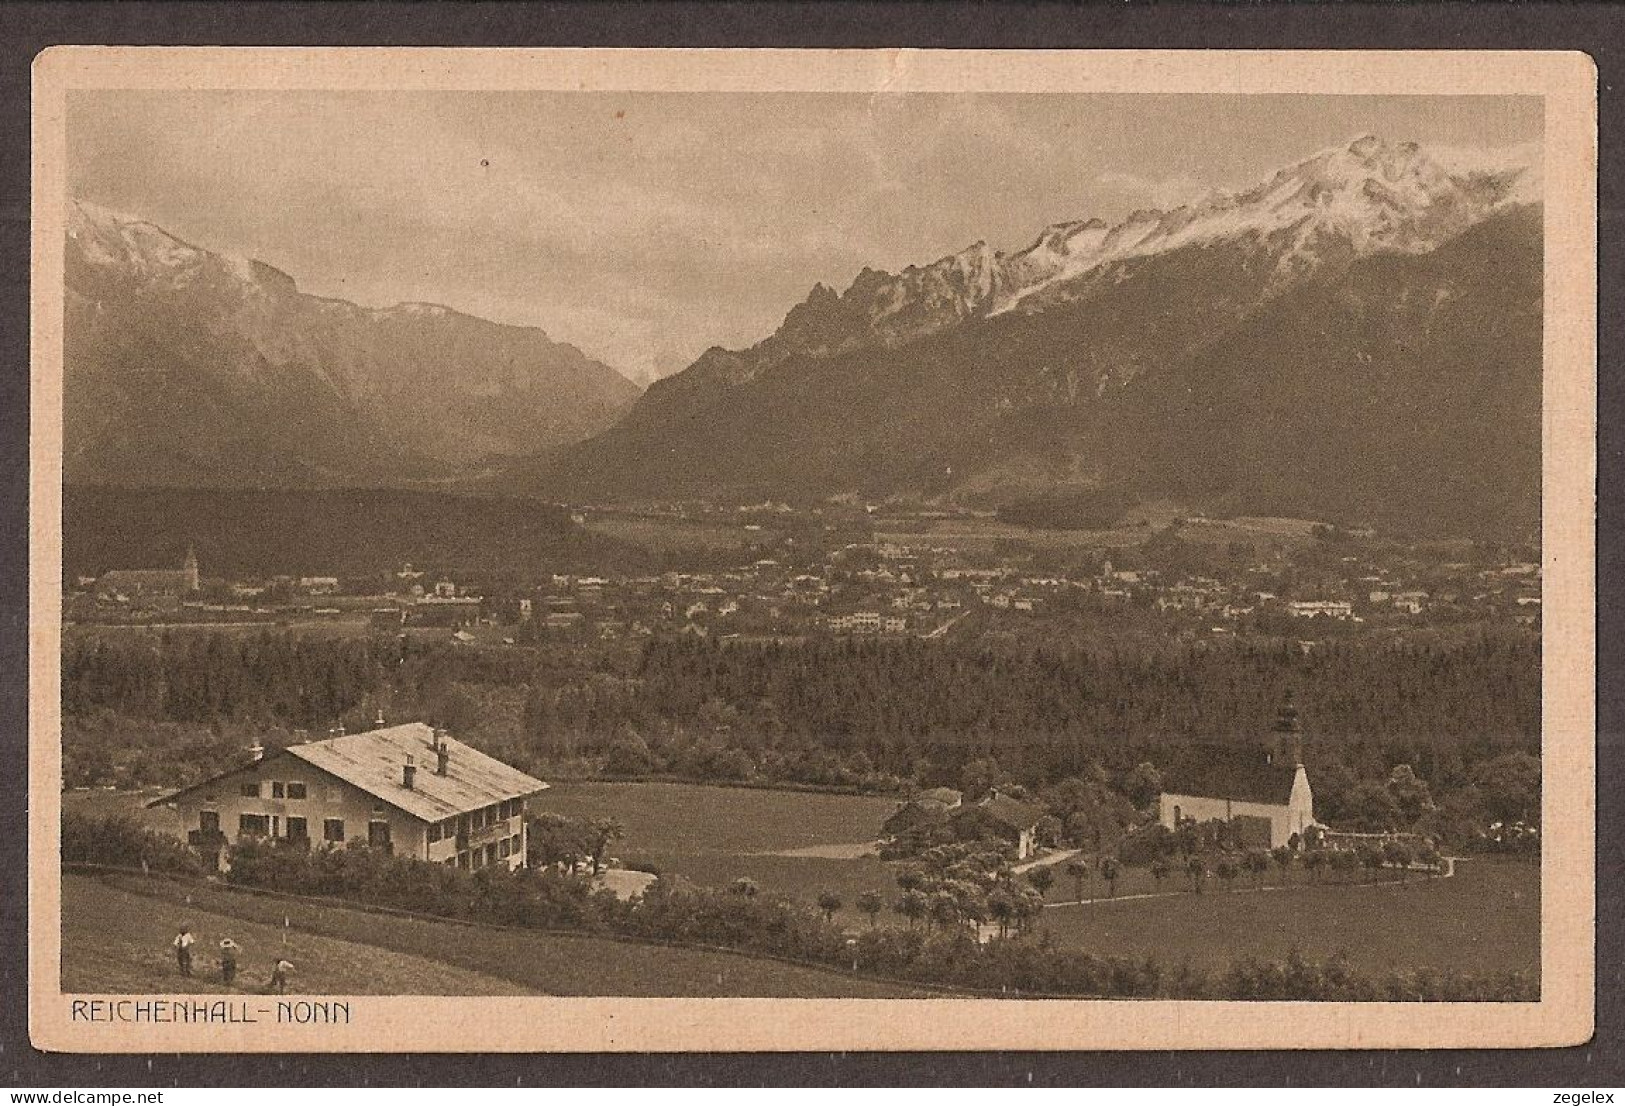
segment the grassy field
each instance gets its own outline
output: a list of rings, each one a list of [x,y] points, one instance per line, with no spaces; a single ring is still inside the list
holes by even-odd
[[[506,980],[422,957],[347,940],[291,930],[284,945],[281,918],[255,922],[171,901],[162,901],[88,877],[65,874],[63,885],[63,991],[71,992],[152,993],[169,991],[226,993],[263,988],[274,956],[284,955],[295,964],[294,990],[345,994],[390,993],[466,995],[511,995],[528,993],[525,988]],[[189,925],[198,938],[193,978],[180,978],[170,945],[181,924]],[[225,935],[242,945],[235,987],[220,983],[215,949]]]
[[[214,977],[213,949],[228,935],[244,947],[237,991],[264,986],[270,957],[283,951],[295,965],[294,989],[303,993],[352,994],[531,994],[654,997],[925,997],[926,993],[820,969],[719,952],[620,942],[601,938],[492,929],[371,913],[340,906],[265,897],[218,887],[123,875],[102,877],[64,875],[63,984],[66,991],[137,993],[226,990]],[[183,981],[175,969],[169,943],[181,924],[189,924],[199,939],[199,975]],[[283,917],[289,920],[287,945],[282,945]]]
[[[542,795],[536,806],[575,818],[615,817],[627,827],[627,837],[614,848],[624,860],[650,863],[662,872],[678,875],[703,885],[723,886],[742,876],[754,879],[762,888],[811,900],[826,889],[840,894],[849,906],[841,920],[855,925],[861,918],[851,906],[859,892],[873,889],[892,897],[896,887],[890,868],[872,856],[848,858],[784,854],[826,846],[855,846],[829,851],[854,853],[877,836],[881,823],[896,807],[895,798],[659,783],[560,782]]]
[[[1108,955],[1151,956],[1219,971],[1246,955],[1278,959],[1295,948],[1316,959],[1343,952],[1363,971],[1425,967],[1538,972],[1540,873],[1534,864],[1481,859],[1462,862],[1456,877],[1371,885],[1357,872],[1351,882],[1310,884],[1304,871],[1293,869],[1286,890],[1253,891],[1254,877],[1243,875],[1229,892],[1215,879],[1200,896],[1189,893],[1046,909],[1041,924],[1053,940]],[[855,929],[868,923],[854,906],[862,891],[879,891],[887,903],[881,924],[905,924],[889,907],[896,897],[895,866],[858,854],[896,804],[892,798],[661,783],[559,782],[542,796],[538,807],[578,818],[615,817],[627,827],[627,837],[613,848],[621,858],[714,887],[748,876],[764,889],[812,902],[824,891],[836,892],[845,903],[836,920]],[[485,973],[534,990],[593,994],[593,983],[552,960],[513,950],[515,960],[534,960],[548,971],[519,978],[490,954],[487,940],[465,958],[418,934],[419,923],[403,923],[399,932],[370,917],[364,932],[389,928],[393,948],[470,972]],[[610,959],[628,967],[654,951],[630,990],[599,993],[759,993],[749,988],[768,985],[742,967],[684,969],[685,984],[701,991],[658,990],[671,979],[659,964],[668,952],[616,944]],[[129,812],[136,801],[128,794],[93,791],[64,795],[66,806],[90,813]],[[1176,871],[1159,887],[1143,868],[1130,868],[1116,886],[1120,897],[1186,889],[1186,879]],[[1057,904],[1077,898],[1077,886],[1058,865],[1048,899]],[[341,926],[309,932],[340,940],[356,936],[353,918]],[[260,900],[244,900],[267,913],[249,918],[280,922],[279,909]],[[1107,895],[1105,882],[1092,875],[1083,888],[1086,899]],[[705,991],[706,979],[722,981],[735,991]],[[822,978],[795,984],[816,995]],[[1273,868],[1262,881],[1271,886],[1284,878]],[[167,811],[145,812],[149,823],[161,821]],[[524,935],[522,941],[573,940]],[[251,907],[236,903],[236,917]]]
[[[1296,885],[1284,891],[1227,892],[1215,886],[1201,893],[1046,908],[1042,927],[1057,943],[1079,946],[1104,954],[1159,957],[1165,963],[1189,962],[1212,972],[1244,957],[1282,958],[1295,948],[1311,959],[1326,959],[1341,951],[1360,970],[1373,972],[1430,967],[1479,973],[1518,970],[1539,974],[1540,872],[1534,863],[1482,859],[1460,862],[1455,877],[1376,884]],[[1061,879],[1050,898],[1073,897],[1070,880]],[[1174,876],[1166,886],[1171,890],[1184,884]]]

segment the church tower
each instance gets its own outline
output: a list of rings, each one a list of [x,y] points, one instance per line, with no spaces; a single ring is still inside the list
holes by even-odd
[[[1303,737],[1292,691],[1288,689],[1283,698],[1272,733],[1273,754],[1275,758],[1290,758],[1284,762],[1296,767],[1303,765]]]
[[[182,571],[184,572],[186,590],[190,592],[197,592],[200,588],[199,568],[194,546],[189,545]]]

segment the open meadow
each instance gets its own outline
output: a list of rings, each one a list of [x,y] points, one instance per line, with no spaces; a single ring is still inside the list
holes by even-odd
[[[1316,883],[1299,867],[1239,877],[1231,889],[1210,878],[1199,896],[1178,871],[1158,883],[1141,867],[1124,868],[1112,901],[1094,862],[1082,888],[1085,904],[1074,904],[1080,888],[1063,863],[1056,863],[1039,929],[1052,941],[1105,956],[1148,957],[1218,973],[1244,958],[1280,959],[1295,949],[1313,960],[1343,954],[1361,972],[1448,968],[1477,973],[1539,970],[1540,872],[1534,863],[1484,858],[1459,861],[1453,877],[1368,882],[1367,873],[1326,874]],[[871,924],[855,907],[863,891],[879,891],[887,904],[878,925],[907,925],[889,906],[897,898],[896,865],[882,862],[869,851],[881,823],[896,805],[893,798],[686,784],[562,781],[543,794],[535,808],[581,819],[611,817],[625,825],[626,837],[611,848],[622,860],[717,888],[750,877],[763,892],[785,894],[811,904],[825,891],[841,897],[835,920],[854,930]],[[572,963],[596,964],[598,957],[563,956],[562,963],[515,950],[508,957],[537,965],[520,973],[495,949],[509,939],[483,934],[471,950],[422,932],[437,925],[339,912],[341,920],[309,931],[336,940],[391,941],[390,947],[438,964],[550,993],[591,993],[603,983],[566,970]],[[692,993],[661,990],[665,958],[685,959],[690,953],[617,944],[605,954],[629,978],[607,993]],[[165,830],[168,810],[141,811],[137,794],[90,790],[64,795],[66,807],[86,814],[139,813],[146,825]],[[276,902],[220,891],[233,917],[281,922]],[[733,993],[756,993],[772,975],[752,978],[749,969],[732,964],[724,974]],[[817,972],[793,984],[798,993],[822,993],[823,975]],[[523,935],[521,943],[596,939]],[[717,972],[696,967],[700,986]]]
[[[243,946],[236,992],[263,988],[272,956],[285,955],[295,966],[292,989],[305,994],[612,995],[639,997],[927,997],[927,993],[828,970],[723,952],[621,941],[589,936],[500,929],[371,912],[323,902],[257,895],[216,885],[128,875],[63,874],[63,987],[66,992],[152,993],[229,990],[219,983],[213,950],[226,935]],[[198,939],[197,976],[184,981],[176,971],[169,943],[182,924],[190,925]]]
[[[1311,960],[1325,960],[1341,952],[1357,970],[1373,973],[1428,968],[1483,973],[1519,970],[1538,976],[1540,965],[1540,870],[1533,862],[1472,859],[1458,862],[1452,878],[1413,878],[1404,882],[1296,884],[1281,890],[1208,887],[1201,895],[1189,893],[1051,906],[1043,912],[1041,927],[1055,942],[1102,954],[1156,958],[1167,965],[1189,960],[1194,967],[1217,972],[1244,958],[1282,959],[1295,949]],[[1051,899],[1073,897],[1064,876],[1051,891]],[[1183,885],[1177,875],[1167,881],[1170,892]],[[1097,880],[1091,894],[1105,894]]]
[[[724,886],[743,876],[753,879],[762,889],[811,900],[824,890],[836,892],[849,904],[865,889],[892,895],[896,890],[891,868],[871,855],[871,845],[898,802],[892,797],[755,789],[676,783],[612,783],[569,781],[555,783],[532,807],[581,819],[613,816],[627,828],[626,838],[613,848],[628,863],[641,864],[709,886]]]

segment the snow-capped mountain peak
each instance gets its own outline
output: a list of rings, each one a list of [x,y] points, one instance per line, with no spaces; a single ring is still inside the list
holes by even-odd
[[[1111,229],[1097,223],[1059,225],[1091,227],[1087,233],[1060,237],[1049,227],[1034,244],[1009,259],[1015,271],[1008,296],[994,308],[994,313],[1015,309],[1027,300],[1110,263],[1151,256],[1185,247],[1246,238],[1280,240],[1279,270],[1285,278],[1315,268],[1326,253],[1347,258],[1383,251],[1417,253],[1436,248],[1506,204],[1538,200],[1538,162],[1533,151],[1453,151],[1443,164],[1412,142],[1390,144],[1373,135],[1361,135],[1348,143],[1319,152],[1238,193],[1212,192],[1194,203],[1169,210],[1139,210]]]

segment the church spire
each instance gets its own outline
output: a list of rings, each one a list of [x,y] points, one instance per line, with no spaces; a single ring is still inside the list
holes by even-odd
[[[1291,688],[1285,692],[1273,729],[1276,748],[1290,756],[1295,767],[1303,764],[1303,745],[1301,727]]]

